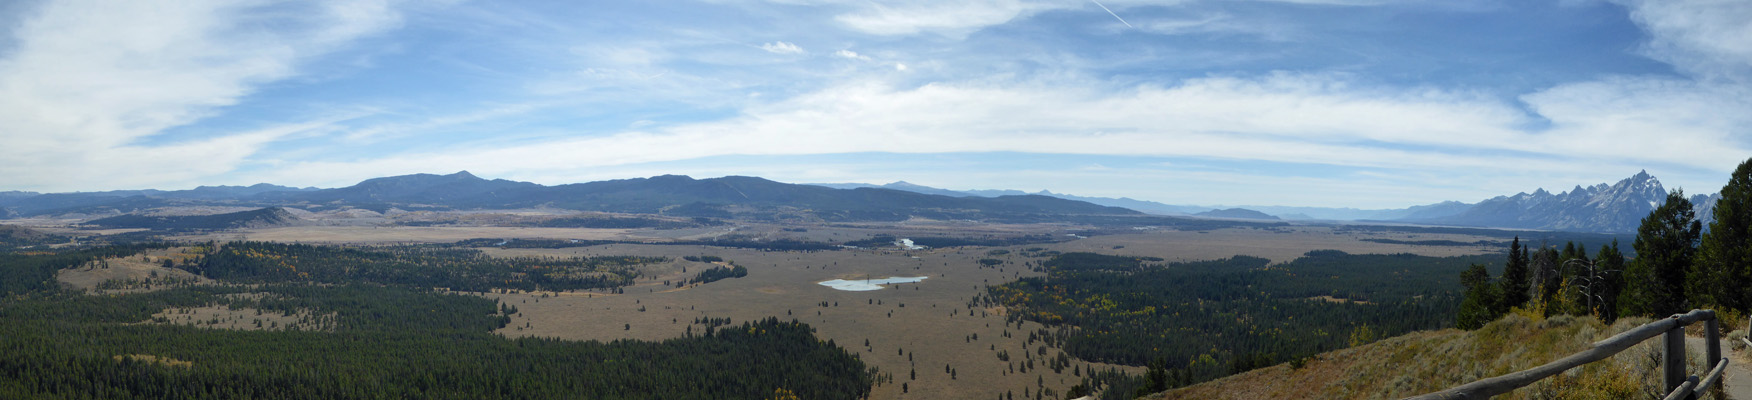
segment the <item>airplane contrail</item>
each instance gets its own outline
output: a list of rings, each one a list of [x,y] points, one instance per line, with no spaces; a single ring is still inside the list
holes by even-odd
[[[1124,24],[1129,28],[1135,28],[1107,7],[1099,2],[1095,0],[1091,0],[1091,2],[1095,3],[1117,19]]]

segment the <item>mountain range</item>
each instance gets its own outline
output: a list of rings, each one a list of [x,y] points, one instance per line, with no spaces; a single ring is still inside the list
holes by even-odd
[[[1451,201],[1398,209],[1366,209],[1280,206],[1215,206],[1173,205],[1136,199],[1073,196],[1044,191],[1030,193],[1013,190],[978,190],[956,191],[901,182],[879,185],[847,183],[817,185],[840,188],[884,188],[956,196],[980,197],[1000,195],[1030,194],[1063,198],[1163,215],[1223,216],[1227,218],[1348,221],[1371,221],[1479,227],[1614,233],[1633,233],[1642,219],[1665,200],[1667,192],[1658,179],[1644,171],[1613,184],[1602,183],[1555,194],[1542,189],[1487,199],[1474,203]],[[1700,194],[1689,197],[1699,220],[1708,221],[1719,194]]]
[[[762,220],[897,221],[915,217],[1010,222],[1067,222],[1086,216],[1139,216],[1144,214],[1261,220],[1373,221],[1455,226],[1621,233],[1633,232],[1641,219],[1665,199],[1667,191],[1656,178],[1644,171],[1616,183],[1581,186],[1557,194],[1541,189],[1469,203],[1451,201],[1401,209],[1369,210],[1342,208],[1267,206],[1222,207],[1177,205],[1126,198],[1086,197],[1042,191],[992,190],[955,191],[902,182],[879,185],[853,183],[831,184],[788,184],[756,177],[734,176],[704,179],[673,175],[548,186],[502,179],[483,179],[465,171],[447,175],[417,174],[369,179],[348,187],[325,189],[260,184],[249,186],[204,186],[188,190],[130,190],[64,193],[0,192],[0,219],[52,215],[95,218],[134,215],[175,206],[290,207],[308,210],[355,208],[379,211],[408,210],[554,208],[574,210]],[[1699,218],[1707,220],[1718,194],[1692,196]],[[124,218],[105,221],[111,225],[173,222]]]
[[[1500,196],[1482,201],[1457,214],[1431,218],[1406,218],[1408,222],[1533,229],[1622,233],[1634,232],[1643,218],[1665,201],[1669,192],[1655,177],[1644,171],[1611,185],[1603,183],[1588,187],[1578,186],[1566,192],[1553,194],[1543,189],[1506,196]],[[1714,198],[1719,198],[1719,194],[1694,195],[1689,199],[1700,218],[1704,218],[1713,210]]]
[[[1216,209],[1212,207],[1170,205],[1162,203],[1128,198],[1088,197],[1057,193],[1046,190],[1031,193],[1018,190],[971,190],[961,191],[942,189],[909,183],[904,181],[880,185],[857,183],[819,183],[811,185],[842,189],[873,188],[900,190],[921,193],[960,197],[992,197],[1026,195],[1038,195],[1087,202],[1105,206],[1125,208],[1151,214],[1166,215],[1190,215]]]
[[[329,189],[302,189],[269,185],[203,188],[185,191],[127,191],[45,194],[12,193],[0,199],[0,209],[7,218],[75,214],[93,216],[136,214],[163,207],[206,205],[276,207],[281,206],[311,210],[353,208],[376,210],[510,209],[546,207],[574,210],[765,220],[815,219],[827,221],[897,221],[914,217],[1019,222],[1061,221],[1072,216],[1140,216],[1142,212],[1038,195],[1003,196],[987,198],[955,197],[882,189],[840,189],[781,183],[755,177],[730,176],[705,180],[676,175],[549,186],[501,179],[485,180],[465,171],[447,175],[419,174],[369,179],[352,186]],[[146,220],[123,218],[104,222],[114,225],[140,224]]]

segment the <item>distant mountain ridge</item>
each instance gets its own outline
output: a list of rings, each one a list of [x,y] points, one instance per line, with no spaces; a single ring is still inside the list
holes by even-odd
[[[390,204],[420,204],[466,206],[490,204],[496,199],[503,199],[538,190],[544,186],[532,183],[512,181],[501,179],[487,180],[476,176],[466,171],[461,171],[450,175],[416,174],[368,179],[352,186],[338,188],[307,191],[266,193],[259,198],[283,201],[301,201],[315,203]]]
[[[1261,212],[1253,210],[1241,208],[1228,208],[1230,209],[1215,210],[1198,213],[1193,215],[1197,216],[1217,218],[1245,219],[1254,220],[1281,220],[1278,217]]]
[[[986,198],[954,197],[885,189],[860,188],[847,190],[782,183],[755,177],[732,176],[704,179],[673,175],[549,186],[501,179],[486,180],[464,171],[448,175],[418,174],[369,179],[348,187],[328,189],[296,189],[278,186],[224,187],[169,192],[155,190],[52,194],[7,197],[0,204],[12,216],[64,214],[124,215],[92,221],[103,226],[186,226],[192,229],[219,229],[239,214],[176,220],[136,215],[145,211],[171,206],[210,205],[275,207],[282,206],[311,209],[358,208],[385,211],[392,209],[506,209],[548,207],[576,210],[766,220],[816,219],[828,221],[896,221],[914,218],[988,220],[1014,222],[1064,221],[1068,216],[1122,216],[1143,215],[1136,211],[1044,196],[1029,195]]]
[[[1689,200],[1692,202],[1697,219],[1704,222],[1706,230],[1709,222],[1714,220],[1713,212],[1717,203],[1721,198],[1721,192],[1707,194],[1699,194],[1691,196]]]
[[[842,189],[867,188],[879,188],[957,197],[990,197],[1036,195],[1086,202],[1104,206],[1124,208],[1159,215],[1189,215],[1215,209],[1210,207],[1172,205],[1156,202],[1126,198],[1090,197],[1056,193],[1046,190],[1031,193],[1019,190],[972,190],[960,191],[930,187],[901,181],[880,185],[857,183],[816,183],[811,185]]]
[[[318,188],[299,188],[262,183],[249,186],[201,186],[194,189],[169,191],[151,189],[143,190],[121,190],[97,192],[45,193],[13,191],[0,192],[0,218],[11,218],[53,214],[76,213],[127,213],[146,209],[188,204],[201,204],[219,201],[236,202],[240,200],[267,193],[314,191]]]

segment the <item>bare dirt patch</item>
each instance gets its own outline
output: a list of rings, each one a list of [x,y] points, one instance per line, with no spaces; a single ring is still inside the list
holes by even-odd
[[[130,361],[148,363],[168,367],[175,367],[188,368],[193,366],[192,362],[146,354],[130,354],[126,355],[120,355],[112,356],[113,359],[119,362],[125,359]]]
[[[1309,300],[1325,301],[1331,303],[1346,303],[1369,304],[1371,302],[1331,297],[1333,296],[1323,295],[1321,296],[1317,296],[1306,298]]]

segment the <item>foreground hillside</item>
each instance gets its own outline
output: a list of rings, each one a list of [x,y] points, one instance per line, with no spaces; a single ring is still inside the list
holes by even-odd
[[[1625,318],[1608,327],[1596,319],[1563,316],[1537,321],[1513,313],[1476,331],[1448,330],[1419,332],[1387,339],[1372,344],[1321,354],[1308,360],[1300,367],[1286,363],[1147,397],[1153,399],[1392,399],[1432,392],[1480,379],[1534,367],[1586,348],[1591,343],[1650,321],[1645,318]],[[1506,399],[1543,398],[1589,398],[1610,399],[1647,398],[1658,391],[1659,341],[1646,341],[1609,359],[1578,368],[1500,397]],[[1690,356],[1691,371],[1701,370],[1700,356]]]

